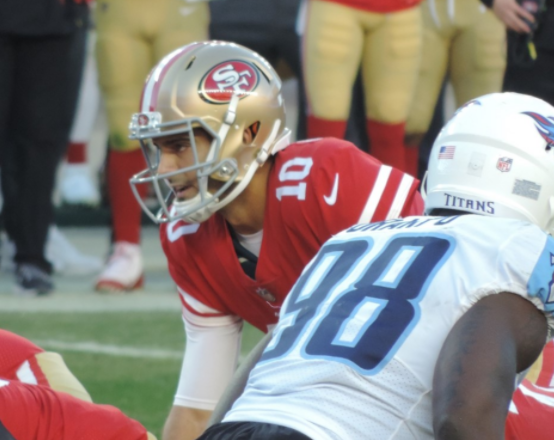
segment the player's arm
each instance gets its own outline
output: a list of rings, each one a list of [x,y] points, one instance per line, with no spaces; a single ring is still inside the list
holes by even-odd
[[[225,415],[244,390],[250,373],[260,358],[267,345],[271,339],[272,332],[268,332],[258,343],[241,363],[234,376],[218,403],[209,420],[208,426],[211,426],[222,421]]]
[[[173,406],[167,419],[163,431],[163,440],[192,440],[197,438],[206,428],[208,420],[220,397],[234,374],[240,350],[240,340],[242,328],[242,321],[236,316],[201,317],[186,311],[184,317],[187,342],[179,383]]]
[[[92,402],[92,398],[81,382],[75,376],[68,367],[60,354],[52,352],[42,352],[35,355],[36,364],[38,365],[45,377],[49,386],[56,391],[61,391],[88,402]]]
[[[15,380],[25,383],[36,384],[49,387],[57,391],[62,391],[86,401],[93,401],[84,387],[68,368],[60,354],[52,352],[47,352],[27,339],[11,332],[0,329],[0,377]]]
[[[471,439],[503,440],[505,423],[510,400],[514,391],[516,374],[528,368],[541,352],[547,337],[547,326],[545,316],[529,301],[517,295],[509,293],[501,293],[483,298],[464,314],[453,328],[445,341],[436,364],[433,383],[433,424],[436,439],[460,440]]]
[[[179,406],[174,405],[171,409],[163,429],[162,440],[193,440],[199,437],[206,428],[211,415],[211,411],[197,409]]]

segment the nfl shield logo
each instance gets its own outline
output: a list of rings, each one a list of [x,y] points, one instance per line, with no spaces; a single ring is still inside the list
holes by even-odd
[[[511,169],[512,164],[514,159],[506,157],[503,157],[498,159],[496,167],[499,171],[504,172],[509,172]]]
[[[275,296],[265,288],[257,288],[256,291],[256,293],[266,301],[269,302],[275,302],[276,300]]]

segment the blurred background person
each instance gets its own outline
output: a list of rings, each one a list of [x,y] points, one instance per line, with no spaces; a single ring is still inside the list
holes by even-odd
[[[406,159],[404,143],[404,127],[415,86],[420,59],[421,41],[421,14],[418,6],[419,0],[390,0],[386,2],[375,0],[309,0],[303,44],[303,64],[308,106],[307,134],[308,138],[329,136],[341,138],[345,136],[351,101],[352,87],[360,67],[365,96],[366,122],[371,154],[384,163],[406,171]]]
[[[94,43],[94,35],[89,28],[87,38],[87,51],[84,62],[84,68],[78,97],[78,101],[61,174],[59,172],[57,187],[61,199],[66,204],[94,206],[98,204],[100,199],[98,187],[91,177],[87,156],[88,141],[91,137],[94,123],[98,114],[100,94],[97,83],[96,64],[92,55],[91,50]],[[99,272],[102,267],[102,259],[81,253],[65,236],[58,227],[52,224],[49,228],[44,252],[46,260],[51,263],[54,273],[66,276],[77,276],[88,275]],[[0,233],[0,270],[7,272],[14,272],[15,243],[4,233]],[[57,204],[56,186],[54,199]]]
[[[518,3],[516,0],[492,0],[486,1],[495,13],[508,27],[508,60],[503,87],[504,91],[510,91],[529,94],[541,98],[554,105],[554,0],[525,0]]]
[[[190,0],[99,0],[96,5],[95,20],[97,31],[96,51],[100,86],[105,100],[109,127],[109,149],[107,161],[107,183],[112,219],[112,251],[95,285],[96,291],[107,292],[130,291],[143,286],[143,262],[140,247],[141,210],[132,193],[128,180],[145,167],[145,161],[138,142],[128,140],[128,125],[133,113],[137,111],[144,82],[153,65],[169,52],[190,42],[208,39],[209,12],[207,3]]]
[[[87,44],[87,52],[84,63],[84,69],[81,82],[78,103],[62,170],[59,186],[60,195],[62,203],[69,205],[97,206],[100,202],[100,193],[99,188],[88,161],[88,152],[89,144],[100,107],[100,92],[95,58],[93,54],[95,41],[95,33],[91,28],[88,33]]]
[[[493,10],[494,14],[504,23],[509,30],[523,34],[531,32],[535,20],[534,13],[538,13],[542,6],[544,6],[544,0],[533,0],[527,1],[519,0],[481,0],[482,3]]]
[[[0,102],[0,160],[3,203],[2,212],[5,230],[15,245],[15,280],[18,293],[45,294],[53,290],[52,265],[45,256],[45,246],[49,229],[53,221],[52,195],[57,167],[65,151],[76,105],[82,69],[89,11],[86,0],[46,0],[39,2],[32,0],[5,0],[0,3]]]
[[[425,0],[422,4],[423,26],[423,39],[422,58],[416,90],[407,120],[405,141],[408,172],[418,177],[419,147],[430,125],[441,89],[447,75],[453,86],[457,107],[470,100],[482,95],[501,91],[505,65],[505,28],[499,20],[477,0]]]
[[[300,29],[303,16],[299,16],[302,0],[218,0],[210,2],[210,38],[216,40],[231,41],[252,49],[264,57],[277,70],[283,80],[292,79],[292,74],[296,80],[296,86],[291,94],[286,96],[287,112],[287,126],[293,130],[294,139],[306,139],[306,111],[304,85],[301,58]],[[289,98],[297,98],[297,105],[292,108]]]
[[[262,2],[258,0],[218,0],[210,2],[210,38],[218,40],[231,41],[250,48],[259,53],[271,63],[283,79],[283,92],[287,107],[287,125],[292,131],[293,139],[298,140],[306,139],[307,111],[304,78],[302,67],[302,40],[305,29],[308,2],[304,0],[266,0]],[[362,82],[359,72],[353,87],[352,101],[344,137],[366,152],[369,151],[367,135]]]

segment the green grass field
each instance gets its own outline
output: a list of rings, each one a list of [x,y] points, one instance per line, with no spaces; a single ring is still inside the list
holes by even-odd
[[[46,313],[0,312],[0,327],[24,336],[48,350],[61,353],[69,367],[85,386],[95,402],[112,404],[142,423],[159,438],[164,421],[172,402],[181,365],[181,358],[185,342],[182,320],[178,312],[156,312]],[[242,355],[246,354],[261,337],[261,332],[246,324],[243,334]]]

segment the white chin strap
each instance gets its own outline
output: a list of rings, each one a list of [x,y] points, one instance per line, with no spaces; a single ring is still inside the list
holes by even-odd
[[[192,213],[187,214],[193,206],[201,203],[202,199],[200,194],[198,194],[194,197],[185,201],[181,201],[175,200],[172,205],[174,216],[180,218],[189,223],[200,223],[208,219],[212,215],[214,211],[211,210],[211,204],[200,208]],[[212,193],[206,192],[205,195],[209,197],[213,197]]]

